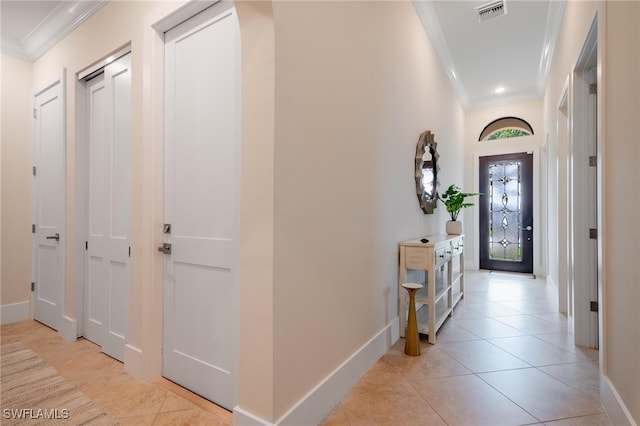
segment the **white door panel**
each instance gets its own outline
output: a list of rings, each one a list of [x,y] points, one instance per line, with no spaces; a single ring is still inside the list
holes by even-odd
[[[227,5],[218,4],[165,33],[165,199],[164,210],[165,222],[171,224],[171,231],[165,235],[165,243],[171,244],[172,253],[165,256],[163,376],[229,409],[237,405],[237,311],[239,196],[239,42],[238,25],[234,10]]]
[[[129,305],[129,254],[130,212],[130,154],[131,122],[130,55],[126,55],[104,68],[104,73],[87,82],[88,109],[88,166],[89,172],[88,205],[87,271],[85,291],[85,337],[102,346],[103,352],[122,361],[128,333]]]
[[[106,207],[107,185],[106,159],[109,153],[108,146],[107,124],[104,118],[107,112],[106,101],[106,90],[104,80],[104,73],[87,82],[88,103],[88,163],[89,178],[88,207],[88,240],[87,263],[87,277],[85,289],[85,318],[84,337],[102,346],[104,340],[103,331],[106,314],[107,272],[105,257],[105,236],[107,232],[107,211]]]
[[[33,120],[34,124],[33,140],[35,173],[34,178],[34,270],[35,294],[34,315],[35,319],[57,330],[62,313],[64,275],[65,173],[64,86],[64,75],[60,80],[34,96]]]

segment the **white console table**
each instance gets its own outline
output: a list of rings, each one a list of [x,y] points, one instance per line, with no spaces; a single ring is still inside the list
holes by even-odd
[[[454,307],[464,295],[464,235],[434,235],[425,237],[429,242],[423,243],[420,238],[401,242],[399,246],[400,251],[399,280],[398,290],[400,305],[400,335],[404,338],[407,323],[408,301],[408,295],[401,285],[407,281],[407,275],[410,270],[424,271],[423,287],[415,296],[419,334],[428,334],[428,341],[433,345],[436,341],[436,333],[447,317],[451,315]],[[410,282],[419,282],[411,278]]]

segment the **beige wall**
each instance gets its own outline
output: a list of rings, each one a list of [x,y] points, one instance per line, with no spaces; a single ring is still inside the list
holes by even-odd
[[[243,1],[236,4],[242,37],[242,132],[243,138],[242,142],[241,259],[239,376],[239,406],[264,419],[274,419],[274,294],[273,290],[274,250],[274,180],[275,108],[274,27],[271,1]]]
[[[546,219],[544,201],[539,195],[544,177],[543,173],[544,153],[541,148],[543,144],[545,131],[542,116],[542,103],[539,99],[515,104],[470,111],[465,114],[465,171],[464,182],[456,182],[469,192],[479,192],[478,172],[479,168],[478,160],[479,156],[496,155],[519,152],[534,152],[534,160],[534,178],[534,274],[546,275],[546,237],[545,233]],[[479,142],[478,139],[482,131],[490,122],[505,116],[513,116],[521,118],[529,123],[534,131],[534,135],[502,140],[487,141]],[[477,207],[463,210],[461,218],[463,222],[466,236],[466,268],[477,269],[479,265],[479,230],[477,225],[479,221],[479,211]],[[477,204],[479,198],[475,197],[473,202]]]
[[[637,331],[640,323],[640,299],[638,290],[640,247],[640,193],[637,186],[632,186],[629,182],[638,182],[639,172],[637,159],[640,151],[639,137],[640,87],[638,80],[640,69],[640,58],[637,51],[640,41],[639,17],[640,3],[615,1],[606,3],[606,16],[604,83],[604,138],[603,143],[604,167],[603,186],[604,210],[603,214],[604,258],[604,323],[605,333],[604,374],[610,379],[636,422],[640,422],[640,363],[637,356],[640,352],[640,335]]]
[[[640,238],[638,221],[627,219],[640,217],[639,193],[628,182],[638,182],[639,176],[637,165],[640,152],[638,144],[640,105],[639,59],[640,49],[640,34],[637,26],[640,21],[639,3],[635,2],[609,1],[601,4],[586,2],[567,2],[544,101],[544,116],[549,135],[549,142],[561,155],[566,152],[566,147],[558,146],[557,121],[556,114],[559,100],[568,77],[577,60],[594,17],[600,11],[599,25],[600,93],[602,121],[601,125],[602,189],[602,260],[603,324],[601,347],[604,375],[614,387],[635,422],[640,422],[640,366],[636,356],[640,351],[640,336],[638,332],[640,295],[637,284],[640,273],[637,260],[640,255]],[[559,163],[567,159],[558,157]]]
[[[31,267],[31,168],[32,164],[31,153],[31,99],[33,91],[33,64],[2,53],[1,62],[1,85],[0,90],[2,94],[1,109],[1,196],[1,250],[0,305],[5,305],[28,301],[30,297]]]
[[[427,129],[434,132],[441,158],[441,182],[462,181],[463,147],[463,112],[410,2],[275,2],[274,6],[276,61],[275,234],[274,305],[274,364],[275,415],[276,419],[397,316],[397,243],[402,240],[444,231],[445,211],[441,204],[434,215],[425,216],[418,206],[413,177],[413,160],[418,134]]]

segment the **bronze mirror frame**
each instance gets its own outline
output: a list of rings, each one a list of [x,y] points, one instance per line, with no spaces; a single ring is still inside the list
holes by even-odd
[[[437,151],[437,143],[434,139],[434,134],[427,130],[420,135],[417,145],[415,159],[415,177],[416,191],[420,206],[425,214],[433,214],[434,210],[437,206],[439,180],[438,182],[439,162],[439,155]],[[431,169],[433,176],[432,183],[432,188],[425,188],[424,184],[425,170]],[[430,154],[431,160],[425,159],[425,154]]]

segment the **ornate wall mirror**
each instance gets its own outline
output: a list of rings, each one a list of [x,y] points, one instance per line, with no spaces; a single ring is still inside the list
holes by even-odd
[[[436,203],[438,198],[437,188],[439,183],[438,178],[439,165],[438,163],[439,155],[437,151],[437,144],[434,139],[434,135],[428,130],[420,135],[417,145],[415,159],[415,175],[416,191],[420,206],[425,214],[433,214],[433,209],[437,207]]]

